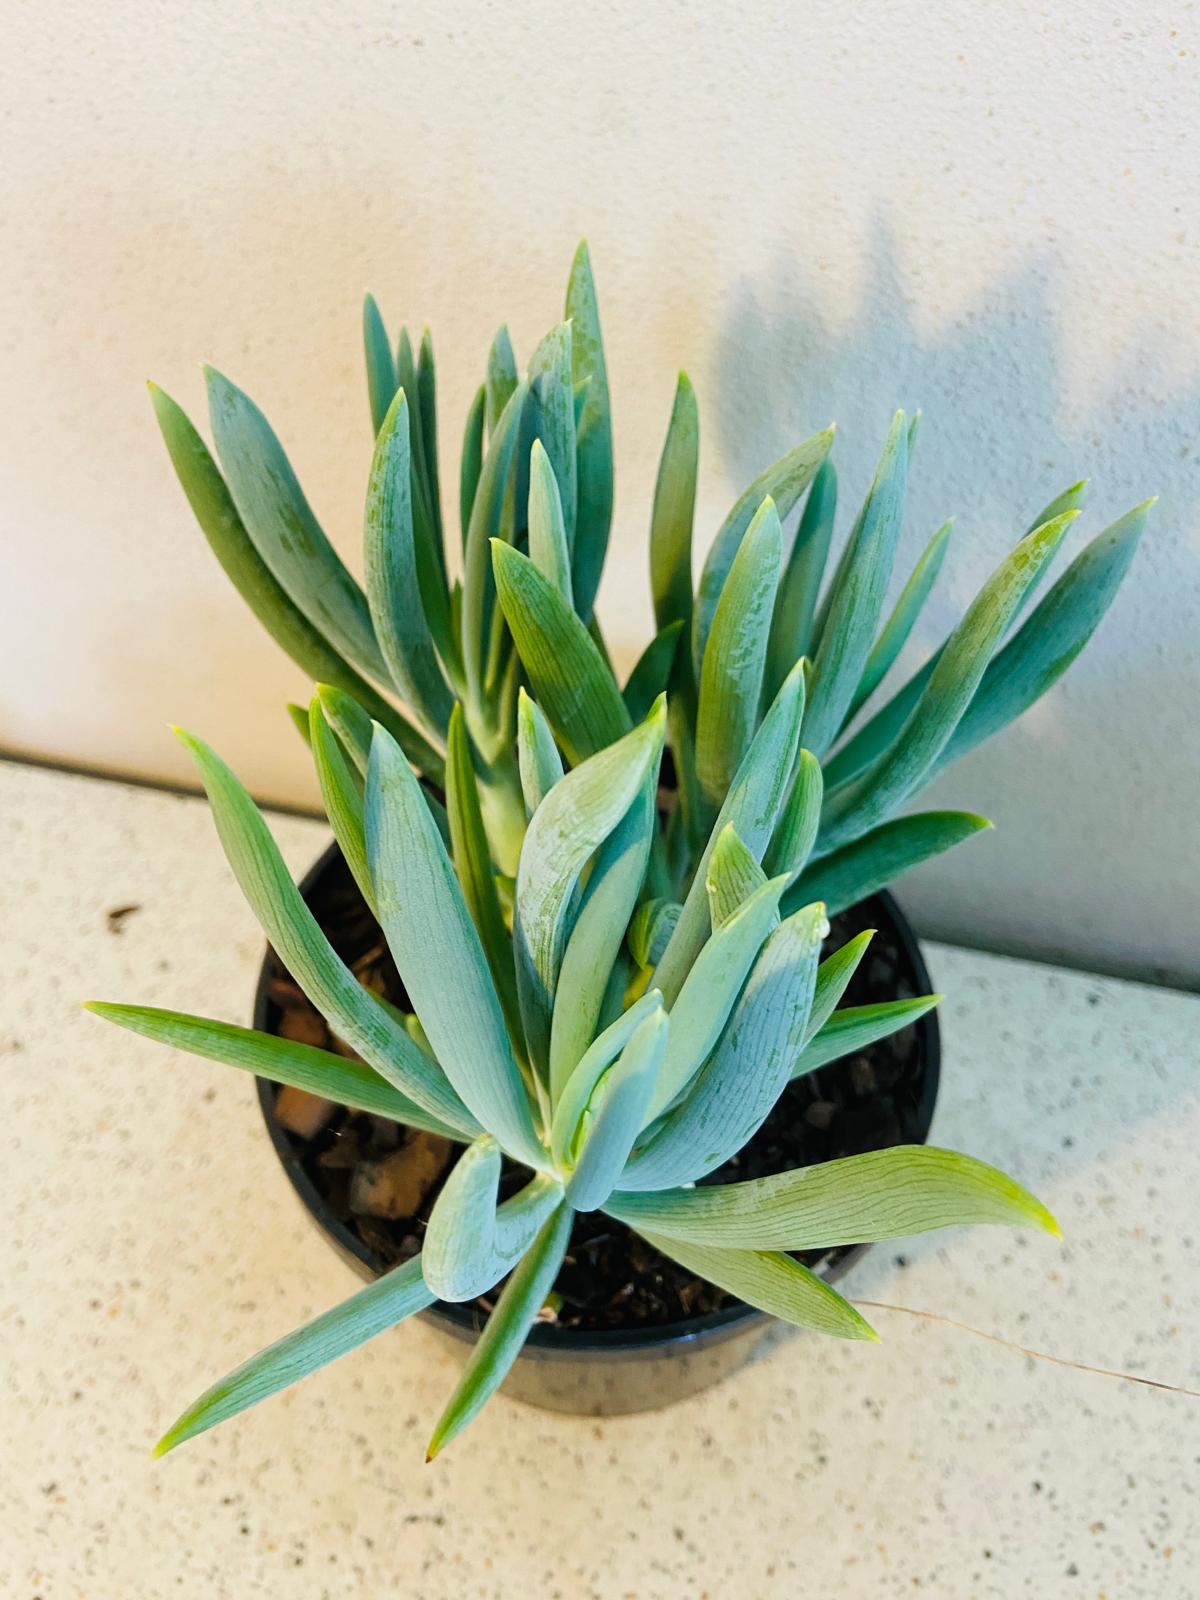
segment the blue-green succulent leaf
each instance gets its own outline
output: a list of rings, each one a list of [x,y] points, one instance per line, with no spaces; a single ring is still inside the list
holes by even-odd
[[[852,785],[828,798],[823,811],[820,844],[826,850],[842,845],[881,822],[925,781],[969,704],[1028,584],[1057,548],[1069,524],[1078,513],[1070,511],[1028,534],[993,573],[950,637],[922,695],[896,743]]]
[[[460,464],[459,499],[461,539],[464,554],[466,550],[469,527],[483,462],[484,418],[486,403],[486,385],[480,385],[474,396],[466,418]]]
[[[544,1151],[535,1134],[529,1102],[504,1021],[503,1013],[479,938],[443,844],[414,777],[395,742],[377,726],[372,742],[365,801],[367,847],[383,931],[424,1032],[455,1090],[477,1120],[513,1158],[535,1168],[544,1163]]]
[[[631,719],[636,722],[642,719],[659,695],[668,690],[684,630],[684,621],[676,620],[662,628],[645,648],[631,672],[622,692],[622,697]]]
[[[772,875],[784,873],[793,879],[804,869],[814,846],[819,828],[824,789],[821,765],[809,750],[801,749],[791,791],[764,857],[764,868]]]
[[[511,1039],[520,1037],[521,1027],[512,944],[504,921],[483,821],[479,792],[462,707],[456,704],[450,720],[446,768],[446,797],[453,863],[463,896],[477,930]]]
[[[768,497],[751,519],[728,573],[712,619],[701,668],[695,754],[701,789],[713,807],[720,807],[757,727],[768,637],[780,571],[782,532],[774,502]]]
[[[835,1010],[812,1036],[796,1060],[791,1076],[795,1078],[861,1050],[913,1023],[939,1003],[941,996],[933,995]]]
[[[563,763],[548,722],[537,703],[521,687],[518,692],[518,754],[520,778],[527,816],[532,816],[548,792],[563,777]]]
[[[639,1230],[650,1229],[660,1236],[723,1249],[804,1250],[891,1239],[964,1224],[997,1224],[1060,1231],[1046,1208],[1016,1182],[994,1168],[957,1152],[922,1145],[896,1146],[742,1182],[654,1194],[614,1194],[605,1210]]]
[[[549,1081],[552,1104],[593,1039],[610,976],[643,885],[655,827],[656,768],[651,766],[629,810],[599,847],[564,951],[552,1020],[549,1051]]]
[[[195,760],[210,801],[218,835],[240,887],[282,963],[338,1035],[386,1079],[440,1120],[472,1136],[480,1128],[437,1064],[415,1046],[406,1031],[387,1008],[359,982],[334,951],[289,874],[263,818],[241,784],[206,744],[179,729],[178,736]]]
[[[605,1071],[592,1093],[581,1118],[570,1154],[573,1166],[566,1184],[566,1200],[576,1211],[589,1212],[601,1207],[615,1188],[639,1130],[664,1057],[670,1024],[660,1002],[636,1027],[617,1061]]]
[[[562,1185],[549,1174],[537,1174],[506,1206],[497,1207],[502,1152],[496,1140],[487,1134],[470,1145],[455,1164],[435,1202],[430,1215],[422,1251],[425,1282],[440,1300],[463,1303],[487,1292],[514,1267],[534,1241],[542,1225],[562,1201]]]
[[[529,556],[543,576],[562,596],[568,605],[572,605],[572,590],[570,550],[567,542],[560,493],[553,466],[541,439],[534,440],[531,452],[528,509]]]
[[[907,474],[906,420],[903,412],[896,412],[876,473],[851,535],[834,586],[825,623],[816,646],[805,726],[805,744],[819,759],[823,758],[842,724],[870,653],[887,591],[903,516]]]
[[[539,1074],[547,1069],[554,1000],[567,938],[573,902],[583,869],[647,786],[653,786],[662,749],[665,713],[660,703],[648,719],[619,741],[577,766],[550,789],[530,820],[518,867],[514,932],[520,1004],[530,1056]]]
[[[991,660],[973,700],[935,764],[935,772],[975,747],[1025,711],[1063,674],[1091,637],[1109,607],[1129,567],[1154,500],[1147,500],[1123,516],[1087,545],[1014,636]]]
[[[660,631],[677,622],[685,626],[690,625],[693,599],[691,561],[699,443],[699,418],[695,394],[687,374],[679,374],[670,420],[657,475],[650,528],[650,572],[656,625]]]
[[[274,640],[311,679],[333,685],[364,707],[367,715],[386,725],[418,768],[435,782],[441,781],[441,759],[429,742],[359,674],[297,606],[263,560],[245,528],[227,486],[200,435],[176,403],[153,384],[149,387],[159,425],[178,478],[204,535],[227,576]]]
[[[811,656],[816,605],[832,539],[837,501],[837,475],[832,459],[827,456],[814,477],[783,572],[772,621],[763,696],[770,700],[800,657]]]
[[[712,927],[705,883],[709,857],[724,827],[731,822],[752,854],[761,857],[772,835],[787,794],[796,758],[805,694],[803,663],[798,663],[784,683],[745,756],[726,797],[699,862],[672,937],[654,976],[670,1008]]]
[[[613,504],[613,458],[611,405],[596,291],[587,244],[581,241],[573,261],[566,294],[566,313],[572,328],[571,361],[575,385],[586,384],[576,440],[577,511],[573,561],[573,587],[579,614],[586,620],[590,618],[607,551]]]
[[[326,717],[319,697],[314,696],[309,709],[309,739],[326,814],[344,858],[368,908],[374,913],[376,904],[367,858],[364,828],[362,791],[355,772],[348,761]]]
[[[822,941],[829,929],[824,906],[818,903],[794,913],[771,934],[757,957],[715,1050],[678,1107],[669,1113],[647,1144],[633,1155],[622,1179],[622,1187],[632,1190],[659,1189],[693,1182],[722,1165],[751,1139],[774,1106],[789,1078],[791,1066],[804,1042]]]
[[[814,898],[824,899],[832,915],[862,900],[923,861],[992,826],[987,819],[971,813],[955,811],[918,812],[886,823],[858,837],[851,843],[812,862],[785,896],[785,909],[807,903]]]
[[[529,363],[528,376],[539,405],[539,433],[557,489],[563,533],[568,553],[574,548],[577,503],[576,442],[572,372],[572,324],[566,320],[551,330],[537,346]]]
[[[396,373],[390,342],[381,313],[373,296],[367,293],[363,306],[363,335],[370,411],[373,437],[378,434],[396,391]]]
[[[453,702],[453,695],[443,675],[422,597],[428,584],[441,582],[437,569],[421,574],[413,527],[409,425],[410,409],[404,390],[398,390],[378,433],[368,485],[364,525],[364,546],[367,592],[376,635],[393,681],[427,725],[444,735]]]
[[[820,1277],[789,1256],[773,1252],[721,1249],[675,1239],[639,1228],[638,1232],[663,1254],[739,1298],[794,1325],[836,1337],[877,1341],[877,1336],[858,1311]]]
[[[692,653],[695,676],[699,680],[712,621],[727,577],[750,521],[768,496],[773,500],[781,521],[786,519],[812,481],[832,445],[835,430],[831,426],[800,444],[758,476],[739,498],[721,526],[707,555],[697,591],[693,615]]]
[[[263,414],[251,399],[215,369],[206,368],[211,421],[218,456],[240,518],[262,559],[294,604],[334,646],[360,669],[385,684],[391,681],[374,633],[366,598],[318,523],[279,440]]]
[[[943,565],[953,525],[952,518],[939,528],[921,554],[890,615],[871,650],[847,714],[848,722],[874,692],[894,663],[908,639]]]
[[[497,591],[519,655],[539,703],[569,760],[576,764],[628,733],[631,722],[615,680],[583,622],[529,558],[497,539],[493,543],[493,561]]]
[[[160,1456],[189,1439],[230,1418],[296,1382],[432,1304],[435,1297],[423,1281],[420,1255],[392,1270],[344,1302],[271,1345],[212,1386],[182,1414],[158,1442],[154,1453]]]
[[[516,1359],[559,1273],[570,1237],[573,1215],[570,1207],[562,1203],[544,1223],[539,1234],[510,1277],[475,1344],[449,1402],[435,1428],[426,1457],[432,1460],[475,1416],[500,1385]]]
[[[666,1110],[687,1088],[713,1052],[762,947],[779,923],[778,906],[785,880],[764,881],[724,920],[702,948],[670,1010],[671,1029],[666,1056],[646,1116],[647,1125]],[[722,840],[732,831],[726,828]]]
[[[130,1031],[177,1050],[239,1068],[270,1081],[455,1140],[465,1137],[460,1131],[434,1117],[362,1061],[274,1035],[181,1012],[141,1006],[88,1001],[85,1009]]]

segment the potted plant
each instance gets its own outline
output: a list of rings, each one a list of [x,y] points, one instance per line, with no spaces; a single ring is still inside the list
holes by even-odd
[[[208,373],[217,462],[175,402],[153,390],[159,422],[184,489],[219,560],[269,630],[319,685],[309,709],[290,708],[312,751],[337,849],[298,890],[248,794],[207,745],[187,733],[228,859],[272,946],[253,1029],[132,1005],[91,1006],[134,1032],[256,1072],[274,1139],[296,1185],[330,1235],[375,1279],[354,1297],[246,1363],[190,1407],[161,1442],[168,1449],[418,1311],[471,1343],[464,1370],[430,1443],[436,1454],[516,1367],[525,1395],[572,1409],[626,1409],[697,1387],[736,1360],[765,1313],[845,1338],[874,1334],[831,1283],[851,1246],[961,1222],[1003,1222],[1057,1231],[1047,1211],[1012,1180],[970,1157],[924,1146],[937,1078],[937,1038],[924,966],[885,884],[988,824],[966,812],[896,813],[935,772],[1021,712],[1063,672],[1099,623],[1133,555],[1150,503],[1131,511],[1087,546],[1017,628],[1082,498],[1077,484],[1042,511],[932,658],[868,719],[859,720],[910,633],[947,550],[949,524],[938,530],[885,618],[917,421],[897,413],[870,489],[827,582],[836,497],[831,428],[806,440],[750,484],[716,534],[694,593],[690,565],[699,429],[692,386],[680,377],[654,496],[650,555],[657,634],[620,686],[592,611],[613,512],[610,400],[590,260],[581,246],[567,286],[567,317],[540,342],[522,379],[503,329],[467,419],[460,479],[463,580],[451,583],[441,509],[432,342],[401,335],[395,355],[370,298],[364,324],[375,447],[365,508],[365,593],[329,546],[267,421],[240,389]],[[883,960],[864,961],[874,925],[883,927]]]

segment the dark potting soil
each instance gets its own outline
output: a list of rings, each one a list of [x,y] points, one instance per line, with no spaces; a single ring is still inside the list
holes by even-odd
[[[295,1155],[333,1213],[367,1247],[380,1271],[409,1259],[421,1249],[428,1215],[453,1163],[456,1147],[433,1136],[411,1132],[377,1116],[336,1107],[284,1088],[276,1092],[276,1111]],[[702,1181],[717,1184],[775,1173],[925,1137],[922,1112],[925,1064],[917,1025],[791,1082],[762,1128],[739,1154]],[[590,1331],[657,1327],[680,1322],[738,1303],[732,1297],[661,1255],[624,1225],[601,1213],[576,1215],[568,1253],[556,1284],[558,1325]],[[380,929],[339,857],[321,875],[309,902],[335,949],[366,985],[408,1010],[407,996]],[[834,951],[868,926],[878,929],[840,1005],[862,1005],[915,996],[912,967],[880,904],[870,899],[834,917],[824,954]],[[274,1032],[349,1055],[270,950],[268,957],[269,1028]],[[500,1198],[514,1194],[528,1179],[527,1170],[505,1160]],[[842,1252],[807,1251],[797,1257],[812,1267],[827,1265]],[[490,1311],[495,1291],[477,1302]]]

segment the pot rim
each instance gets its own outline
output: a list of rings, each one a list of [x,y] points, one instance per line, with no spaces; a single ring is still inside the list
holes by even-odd
[[[535,1322],[523,1346],[523,1355],[552,1360],[585,1356],[662,1352],[712,1344],[772,1320],[768,1312],[740,1303],[698,1317],[646,1329],[577,1330]],[[258,1100],[271,1142],[288,1178],[314,1224],[364,1276],[379,1277],[382,1266],[367,1245],[332,1212],[291,1145],[289,1136],[274,1117],[275,1081],[256,1076]],[[915,933],[893,895],[883,888],[867,898],[880,906],[920,993],[933,993],[932,982]],[[935,1007],[916,1021],[925,1060],[922,1096],[918,1111],[922,1142],[927,1139],[939,1085],[941,1062],[940,1030]],[[473,1342],[484,1322],[474,1302],[460,1304],[438,1301],[418,1314],[459,1338]],[[268,956],[264,956],[255,990],[253,1025],[259,1031],[272,1032]],[[340,847],[334,839],[298,883],[306,901],[325,874],[341,859]],[[870,1247],[864,1244],[846,1249],[822,1275],[829,1282],[841,1277]]]

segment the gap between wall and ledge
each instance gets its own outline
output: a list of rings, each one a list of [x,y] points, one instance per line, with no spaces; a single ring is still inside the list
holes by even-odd
[[[1158,964],[1127,961],[1080,964],[1067,953],[1050,945],[1019,941],[978,941],[963,936],[955,927],[914,917],[912,923],[919,938],[966,950],[1057,967],[1098,977],[1128,981],[1189,993],[1200,993],[1200,976]],[[205,799],[201,786],[172,782],[158,777],[109,769],[97,765],[27,753],[0,747],[0,763],[28,767],[194,799]],[[256,803],[269,813],[326,823],[323,809],[253,795]],[[903,902],[902,888],[898,897]]]

